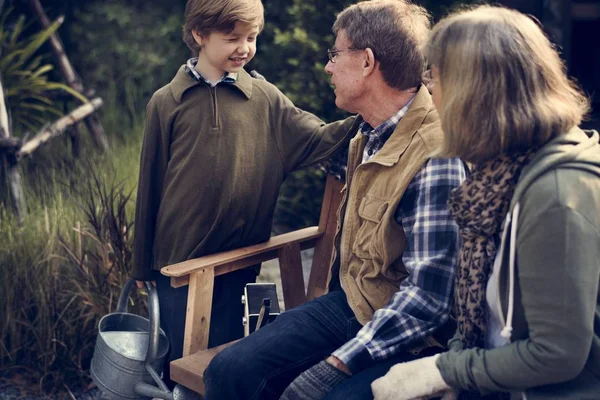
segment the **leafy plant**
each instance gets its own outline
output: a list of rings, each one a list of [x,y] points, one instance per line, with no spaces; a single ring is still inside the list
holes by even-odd
[[[97,155],[92,161],[49,176],[50,181],[24,180],[31,185],[51,185],[55,190],[36,189],[47,194],[47,198],[28,196],[31,214],[24,227],[18,227],[12,215],[0,208],[0,266],[0,313],[2,320],[0,327],[0,379],[9,377],[12,381],[23,381],[24,392],[45,392],[57,399],[70,398],[63,393],[89,385],[89,363],[94,347],[99,319],[114,309],[121,287],[129,275],[132,246],[131,216],[133,210],[132,191],[135,186],[135,160],[130,153],[139,153],[139,143],[131,143],[126,147],[116,147],[112,156]],[[143,312],[145,297],[135,294],[130,310],[135,313]]]
[[[8,10],[0,19],[0,74],[5,92],[6,100],[12,119],[12,129],[16,132],[27,130],[33,131],[47,123],[53,117],[62,115],[61,111],[50,95],[53,91],[63,91],[75,97],[83,102],[87,102],[86,98],[65,84],[49,80],[49,74],[53,67],[50,63],[44,63],[44,56],[39,55],[39,49],[61,25],[62,21],[58,20],[47,28],[30,36],[24,35],[27,25],[25,16],[21,15],[10,25],[8,21],[12,10]]]
[[[325,173],[317,168],[313,167],[297,171],[287,177],[279,192],[279,196],[274,215],[273,231],[278,234],[318,224],[325,183]]]
[[[103,97],[112,92],[118,103],[114,105],[119,117],[115,124],[118,134],[124,127],[135,125],[143,115],[143,111],[151,95],[160,87],[167,84],[191,54],[181,38],[181,27],[183,23],[184,2],[130,0],[105,2],[106,1],[84,2],[74,8],[70,34],[77,40],[72,40],[72,58],[88,87],[96,89]],[[105,110],[108,114],[112,105],[107,103]],[[113,124],[110,120],[106,122],[107,130]]]

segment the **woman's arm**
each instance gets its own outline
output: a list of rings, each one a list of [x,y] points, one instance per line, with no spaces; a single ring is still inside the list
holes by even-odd
[[[570,380],[580,373],[588,357],[594,333],[594,315],[597,303],[600,250],[600,236],[596,220],[587,217],[599,212],[597,204],[584,197],[593,197],[584,191],[588,188],[576,185],[583,171],[555,171],[546,175],[533,184],[522,199],[518,233],[517,260],[521,299],[528,330],[528,339],[516,341],[504,347],[490,350],[476,349],[445,353],[436,361],[444,379],[450,386],[483,392],[502,391],[517,391]],[[567,194],[578,193],[576,198]]]

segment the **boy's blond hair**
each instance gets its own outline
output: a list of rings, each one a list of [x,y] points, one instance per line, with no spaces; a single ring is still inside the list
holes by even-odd
[[[588,100],[568,78],[559,55],[538,25],[530,18],[514,10],[490,6],[479,7],[451,15],[436,25],[432,31],[425,50],[429,62],[439,69],[439,82],[443,104],[439,111],[445,138],[445,147],[440,154],[460,157],[466,161],[477,164],[487,161],[500,154],[511,154],[538,147],[555,137],[580,124],[589,107]]]
[[[264,25],[264,8],[261,0],[188,0],[186,5],[185,14],[185,21],[183,29],[183,39],[190,49],[196,53],[200,51],[200,48],[194,39],[192,32],[195,31],[203,35],[208,35],[214,32],[221,32],[230,33],[238,22],[251,25],[257,25],[260,31]]]

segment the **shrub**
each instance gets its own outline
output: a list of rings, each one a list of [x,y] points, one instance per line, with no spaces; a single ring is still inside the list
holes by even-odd
[[[131,188],[135,183],[119,181],[109,167],[111,160],[97,160],[79,168],[79,188],[75,190],[58,177],[52,199],[41,205],[32,199],[30,207],[33,211],[23,227],[19,227],[11,216],[2,211],[0,229],[0,239],[4,243],[0,250],[0,299],[0,314],[4,317],[0,328],[0,376],[26,375],[34,381],[40,391],[56,394],[68,385],[84,384],[88,381],[89,362],[93,351],[99,319],[114,308],[121,288],[128,277],[131,263],[132,234],[130,217],[133,205]],[[144,309],[143,297],[132,296],[132,312],[139,312]]]

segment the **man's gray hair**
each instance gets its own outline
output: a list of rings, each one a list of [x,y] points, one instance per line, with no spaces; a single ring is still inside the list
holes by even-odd
[[[354,48],[361,49],[369,48],[373,51],[376,61],[380,63],[380,69],[384,79],[389,86],[401,90],[419,86],[422,80],[425,64],[422,48],[427,39],[431,24],[431,18],[426,9],[407,0],[371,0],[357,3],[346,8],[338,16],[333,26],[333,31],[337,36],[342,29]]]

